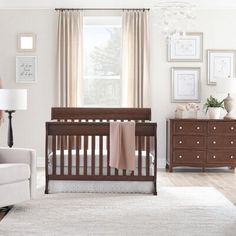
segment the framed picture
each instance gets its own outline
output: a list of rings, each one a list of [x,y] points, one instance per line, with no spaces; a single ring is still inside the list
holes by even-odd
[[[199,62],[203,60],[203,33],[186,33],[186,35],[184,36],[180,36],[178,39],[170,38],[168,45],[168,53],[167,51],[168,57],[168,61],[171,62],[190,62],[197,61]]]
[[[207,81],[208,85],[216,85],[217,81],[218,80],[224,78],[234,78],[235,76],[235,67],[236,51],[234,50],[207,50]]]
[[[36,46],[36,34],[32,33],[21,33],[17,34],[17,51],[20,52],[35,52]]]
[[[37,57],[35,56],[16,56],[16,82],[19,83],[32,83],[36,82],[37,74]]]
[[[171,99],[173,103],[178,102],[200,102],[200,72],[201,72],[199,67],[174,67],[172,68],[171,69],[171,74],[172,86],[171,90],[172,97]]]

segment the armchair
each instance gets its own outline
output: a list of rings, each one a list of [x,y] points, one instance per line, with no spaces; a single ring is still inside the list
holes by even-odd
[[[19,203],[24,201],[29,200],[34,198],[36,193],[36,155],[35,151],[30,149],[12,148],[0,148],[0,207],[4,207]]]

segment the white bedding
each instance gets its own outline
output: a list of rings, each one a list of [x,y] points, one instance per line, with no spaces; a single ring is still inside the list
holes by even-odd
[[[61,166],[60,161],[61,163],[61,154],[60,150],[57,150],[56,153],[56,166],[59,167]],[[92,155],[91,150],[88,150],[87,153],[87,167],[91,167],[92,165],[91,159]],[[84,150],[80,150],[79,154],[80,162],[80,167],[83,167],[84,165]],[[95,167],[99,167],[99,157],[100,155],[99,150],[95,150]],[[72,167],[75,167],[76,165],[76,150],[72,150]],[[64,166],[67,167],[68,167],[68,150],[64,150]],[[107,150],[103,150],[103,166],[106,167],[107,165]],[[141,156],[142,154],[142,167],[145,167],[146,165],[146,151],[142,151]],[[49,156],[49,166],[52,165],[52,161],[53,157],[52,152]],[[154,162],[154,157],[151,153],[149,154],[150,158],[150,164],[153,164]],[[138,151],[135,152],[136,160],[136,167],[138,167]]]

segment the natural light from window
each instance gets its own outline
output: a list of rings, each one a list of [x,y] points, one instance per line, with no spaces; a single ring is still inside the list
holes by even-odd
[[[84,18],[83,43],[83,82],[84,90],[83,105],[87,107],[121,107],[121,17],[117,16],[112,17],[108,16],[107,17],[103,16],[89,16]]]

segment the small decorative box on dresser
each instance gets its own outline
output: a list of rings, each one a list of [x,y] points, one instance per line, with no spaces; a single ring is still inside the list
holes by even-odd
[[[206,167],[223,167],[227,166],[234,169],[236,165],[236,120],[220,120],[198,119],[169,119],[167,122],[167,167],[171,173],[174,167],[181,166],[200,167],[204,169]]]

